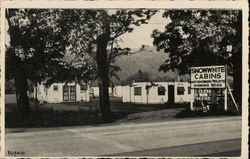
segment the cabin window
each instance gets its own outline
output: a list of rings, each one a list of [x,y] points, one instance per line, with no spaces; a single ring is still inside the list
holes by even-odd
[[[63,86],[63,101],[69,101],[69,86]]]
[[[70,100],[72,101],[76,101],[76,87],[74,86],[70,86]]]
[[[94,93],[94,89],[92,87],[90,90],[90,93],[94,94],[92,93]]]
[[[177,95],[184,95],[184,91],[185,91],[184,87],[177,87]]]
[[[86,91],[87,89],[87,85],[85,84],[81,84],[80,87],[80,91]]]
[[[54,91],[58,91],[58,86],[56,85],[54,85],[53,88]]]
[[[141,87],[134,87],[134,95],[136,96],[140,96],[142,92],[141,91]]]
[[[191,94],[191,87],[188,87],[188,94]]]
[[[158,95],[165,95],[166,90],[165,87],[161,86],[159,87],[158,88]]]

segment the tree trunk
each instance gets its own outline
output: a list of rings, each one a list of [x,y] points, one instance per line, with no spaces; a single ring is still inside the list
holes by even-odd
[[[28,118],[30,114],[29,99],[27,94],[28,88],[28,83],[26,77],[22,74],[21,69],[18,71],[16,71],[16,74],[14,78],[16,90],[17,99],[17,103],[18,111],[20,116],[23,120]],[[18,67],[17,69],[19,69]]]
[[[149,93],[147,91],[147,101],[146,101],[148,105],[148,95]]]
[[[9,47],[6,52],[6,59],[8,59],[7,62],[9,60],[11,69],[12,69],[15,85],[16,90],[16,94],[17,106],[19,114],[22,120],[24,120],[28,118],[30,114],[29,99],[27,94],[28,88],[28,82],[26,77],[24,73],[23,72],[22,63],[21,59],[18,58],[15,53],[15,49],[11,47]],[[6,10],[6,14],[5,15],[7,20],[10,34],[10,46],[12,46],[12,42],[14,38],[16,38],[13,33],[10,30],[15,30],[15,26],[11,25],[10,17],[11,19],[11,14],[9,14],[9,10]]]
[[[26,119],[29,115],[30,114],[29,99],[27,94],[28,88],[28,82],[24,72],[23,71],[21,59],[18,58],[15,54],[15,49],[9,47],[6,54],[9,55],[6,57],[7,59],[10,63],[5,65],[11,66],[11,68],[7,68],[13,70],[11,71],[14,78],[15,87],[16,91],[16,95],[17,105],[18,112],[22,120]]]
[[[109,33],[104,33],[97,38],[97,49],[96,58],[98,71],[99,79],[99,89],[100,105],[100,109],[103,119],[105,122],[109,122],[110,120],[110,104],[108,88],[109,88],[109,79],[108,72],[107,53],[107,47],[109,39]]]

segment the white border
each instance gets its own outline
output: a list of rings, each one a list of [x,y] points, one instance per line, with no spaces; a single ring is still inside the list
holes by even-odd
[[[101,1],[62,1],[58,0],[52,1],[44,1],[39,0],[35,1],[6,1],[2,2],[1,8],[90,8],[94,9],[99,8],[154,8],[158,9],[163,8],[173,9],[194,8],[202,8],[207,9],[211,8],[222,9],[241,9],[245,8],[246,9],[248,4],[247,1],[239,0],[241,1],[227,1],[223,0],[219,1],[189,1],[185,0],[177,1]]]
[[[248,48],[248,37],[249,33],[248,20],[249,13],[248,12],[248,4],[247,0],[229,1],[222,0],[220,1],[188,1],[184,0],[174,1],[57,1],[50,1],[7,1],[1,2],[1,53],[0,57],[1,63],[1,101],[0,99],[1,107],[1,132],[5,132],[4,123],[4,111],[5,113],[4,104],[4,98],[5,66],[4,68],[5,60],[5,54],[4,56],[5,48],[4,44],[5,38],[5,8],[87,8],[91,9],[102,8],[140,8],[169,9],[237,9],[235,10],[241,9],[243,17],[243,28],[242,35],[243,33],[243,38],[242,45],[243,43],[242,71],[243,75],[242,80],[242,85],[245,87],[242,87],[243,94],[242,107],[242,149],[241,147],[242,156],[238,158],[248,158],[248,86],[248,71],[249,73],[248,64],[248,56],[249,51]],[[0,157],[4,157],[5,150],[4,149],[5,142],[4,141],[4,133],[1,133],[1,155]],[[17,158],[15,157],[7,157],[10,158]],[[31,157],[34,158],[41,158],[39,157]],[[72,158],[78,158],[76,157],[69,157]],[[117,158],[115,157],[108,157],[111,158]],[[178,157],[181,158],[187,158],[185,157]],[[52,158],[57,158],[55,157],[49,157]]]

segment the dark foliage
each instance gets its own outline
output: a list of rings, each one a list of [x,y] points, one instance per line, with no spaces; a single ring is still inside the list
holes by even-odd
[[[240,115],[240,113],[235,111],[231,111],[217,110],[210,111],[206,112],[200,111],[191,111],[190,109],[187,109],[183,110],[176,114],[176,118],[182,118],[197,117],[213,116],[235,116]]]
[[[32,110],[31,109],[31,114],[28,119],[24,120],[20,120],[20,117],[18,116],[18,112],[14,111],[15,112],[7,112],[6,115],[5,124],[6,128],[26,128],[51,127],[72,126],[94,125],[103,124],[105,123],[100,115],[98,110],[90,111],[83,110],[75,111],[55,111],[51,109],[42,109],[38,111]],[[126,115],[126,113],[120,112],[113,112],[115,113],[111,113],[110,119],[112,119],[108,122],[113,122],[118,119],[124,118]]]
[[[66,28],[71,28],[68,31],[68,38],[70,42],[70,51],[82,57],[86,57],[87,56],[92,58],[94,68],[95,68],[99,86],[100,91],[100,108],[102,116],[105,121],[109,121],[110,106],[110,102],[109,97],[108,88],[110,84],[110,77],[117,77],[115,73],[120,68],[111,65],[113,59],[119,55],[126,53],[130,49],[122,49],[118,47],[113,47],[114,43],[118,37],[128,32],[132,32],[135,26],[139,26],[143,24],[146,24],[151,17],[157,11],[145,10],[141,9],[135,10],[117,10],[113,11],[112,10],[101,10],[62,10],[63,15],[62,22]],[[111,46],[110,50],[107,48]]]
[[[121,82],[123,84],[121,85],[125,85],[132,84],[134,82],[147,82],[151,81],[152,78],[151,77],[147,72],[144,72],[140,70],[138,70],[138,72],[129,76],[129,77]]]
[[[228,66],[228,71],[229,75],[233,75],[234,79],[233,89],[235,89],[234,96],[238,104],[241,105],[242,71],[242,13],[238,10],[166,10],[162,16],[170,19],[170,23],[165,26],[165,30],[162,32],[155,30],[152,35],[154,39],[153,44],[159,49],[169,54],[168,59],[161,65],[160,70],[165,71],[178,70],[180,74],[186,74],[190,72],[190,67],[194,66],[217,65],[224,64]]]

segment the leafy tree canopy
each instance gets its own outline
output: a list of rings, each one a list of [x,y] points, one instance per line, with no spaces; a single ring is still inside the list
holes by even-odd
[[[17,62],[22,66],[23,76],[27,77],[26,78],[39,83],[47,78],[49,73],[56,67],[65,54],[65,47],[67,42],[65,39],[65,33],[59,25],[58,21],[60,13],[58,10],[29,9],[8,9],[6,12],[6,18],[8,22],[8,33],[10,37],[10,42],[8,47],[7,45],[6,60],[7,73],[6,76],[8,78],[13,78],[15,75],[15,71],[17,71]]]
[[[166,10],[163,15],[164,18],[169,18],[171,22],[167,24],[163,32],[157,31],[159,30],[154,30],[152,36],[154,40],[153,44],[159,49],[164,49],[165,53],[169,53],[169,59],[165,61],[164,65],[161,65],[160,70],[166,71],[171,70],[178,69],[180,74],[184,74],[189,72],[191,66],[209,65],[218,64],[226,64],[231,67],[233,66],[232,59],[232,55],[237,53],[241,45],[241,30],[241,26],[240,11],[224,10],[225,11],[211,10],[210,11],[204,10]],[[230,49],[230,45],[232,49]]]
[[[140,70],[138,70],[138,72],[129,76],[128,78],[123,81],[122,82],[123,85],[132,84],[134,82],[150,82],[152,78],[147,72],[144,72]]]
[[[62,17],[60,22],[68,32],[69,47],[72,54],[77,54],[82,57],[87,58],[91,57],[93,59],[93,63],[97,66],[95,59],[96,59],[97,43],[98,37],[105,33],[109,34],[108,35],[107,39],[103,40],[103,41],[107,40],[108,44],[107,51],[108,56],[107,58],[107,62],[109,69],[109,76],[118,79],[120,78],[114,73],[120,70],[120,68],[114,65],[115,61],[115,58],[121,55],[127,54],[131,50],[128,48],[121,48],[119,45],[118,37],[126,33],[133,31],[134,27],[142,25],[147,23],[151,16],[155,14],[157,11],[137,9],[139,10],[109,10],[111,9],[103,10],[76,10],[66,9],[62,11]]]

